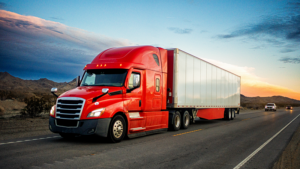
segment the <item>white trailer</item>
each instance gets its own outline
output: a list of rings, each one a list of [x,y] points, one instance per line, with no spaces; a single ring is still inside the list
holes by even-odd
[[[213,109],[226,108],[230,110],[239,110],[240,104],[240,93],[241,89],[240,85],[241,81],[241,77],[235,74],[217,66],[197,57],[190,54],[179,49],[175,48],[176,49],[168,49],[168,63],[168,67],[170,70],[168,70],[168,105],[167,103],[168,108],[193,108],[197,110],[202,109]],[[173,75],[170,74],[171,70],[173,73]],[[173,77],[169,77],[170,75]]]

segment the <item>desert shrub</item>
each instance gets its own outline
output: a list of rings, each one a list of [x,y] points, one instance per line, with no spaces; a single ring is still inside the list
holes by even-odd
[[[0,116],[3,116],[5,111],[5,110],[1,105],[0,107]]]
[[[40,98],[34,96],[29,98],[25,98],[24,101],[27,105],[24,109],[22,109],[20,113],[21,113],[22,116],[26,116],[35,117],[39,116],[42,112],[49,112],[51,108],[55,103],[55,99],[52,97],[48,95],[47,95]]]

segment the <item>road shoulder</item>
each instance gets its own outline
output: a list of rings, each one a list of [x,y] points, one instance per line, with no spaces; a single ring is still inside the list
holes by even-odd
[[[293,135],[291,140],[282,153],[277,161],[274,163],[273,168],[274,169],[291,169],[300,168],[300,125],[299,125],[296,131]]]

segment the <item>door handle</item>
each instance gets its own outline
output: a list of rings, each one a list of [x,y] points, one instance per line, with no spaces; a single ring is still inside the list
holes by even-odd
[[[141,100],[139,100],[139,107],[141,107]]]

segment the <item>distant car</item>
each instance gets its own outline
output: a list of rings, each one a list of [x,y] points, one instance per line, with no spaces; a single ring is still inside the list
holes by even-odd
[[[293,108],[293,107],[289,105],[285,108],[288,109],[292,110]]]
[[[269,104],[265,105],[265,111],[270,111],[268,110],[272,111],[276,111],[276,107],[277,108],[275,103],[267,103]]]

